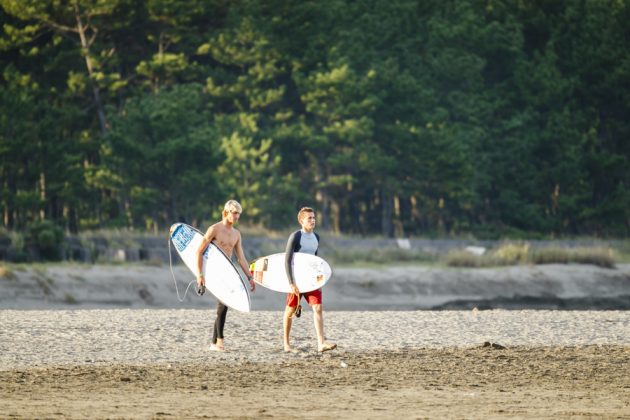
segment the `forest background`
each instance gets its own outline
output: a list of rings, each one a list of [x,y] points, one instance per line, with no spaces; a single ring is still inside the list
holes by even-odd
[[[389,0],[385,1],[199,0],[0,0],[0,210],[4,232],[36,229],[44,223],[70,233],[115,227],[160,233],[177,220],[200,226],[218,218],[224,201],[236,197],[245,209],[244,222],[267,229],[280,229],[295,225],[296,209],[305,204],[317,208],[321,227],[335,233],[404,237],[470,235],[480,238],[586,236],[625,237],[630,229],[630,5],[625,0]]]

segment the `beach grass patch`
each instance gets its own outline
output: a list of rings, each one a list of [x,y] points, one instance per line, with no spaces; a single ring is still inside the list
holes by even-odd
[[[496,260],[503,263],[502,265],[515,265],[527,263],[530,261],[530,245],[527,243],[505,243],[500,246],[492,253]]]
[[[354,249],[356,250],[326,248],[325,254],[324,258],[332,264],[357,265],[368,265],[373,264],[377,265],[403,263],[411,263],[416,264],[432,262],[436,259],[427,253],[420,250],[408,249],[387,248],[373,249]]]
[[[572,250],[571,262],[582,264],[590,264],[606,268],[614,268],[616,263],[616,253],[612,248],[596,247],[590,247],[586,248],[577,248]]]
[[[64,303],[69,304],[75,305],[79,303],[75,297],[69,293],[65,293],[64,298]]]
[[[534,264],[538,265],[547,264],[585,264],[608,268],[614,268],[618,258],[617,252],[609,247],[594,247],[564,248],[555,246],[538,248],[532,248],[528,243],[510,243],[502,245],[490,253],[482,255],[476,255],[464,250],[458,250],[450,251],[445,259],[446,266],[455,267],[465,267],[474,268],[500,266]]]
[[[8,266],[4,265],[0,265],[0,278],[2,279],[11,280],[15,280],[16,276],[14,272]]]
[[[531,259],[533,264],[567,264],[571,262],[571,250],[566,248],[554,247],[545,247],[532,251]]]
[[[488,264],[487,258],[483,256],[474,254],[464,250],[450,250],[444,259],[445,265],[452,267],[467,267],[478,268],[484,266]]]
[[[590,247],[568,248],[548,247],[535,250],[532,254],[532,263],[537,264],[569,264],[569,263],[594,265],[606,268],[614,268],[617,260],[616,252],[612,248],[602,247]]]

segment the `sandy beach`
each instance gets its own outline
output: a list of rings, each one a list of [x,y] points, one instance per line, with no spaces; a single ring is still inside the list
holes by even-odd
[[[507,418],[630,418],[630,264],[613,269],[570,265],[526,266],[466,270],[420,266],[400,266],[365,268],[339,267],[324,291],[326,336],[340,346],[335,351],[317,354],[312,315],[308,309],[295,321],[292,336],[296,354],[281,351],[283,296],[260,287],[252,296],[252,313],[229,312],[226,327],[226,353],[210,352],[209,345],[216,300],[208,294],[201,297],[190,292],[180,302],[175,286],[182,297],[191,274],[180,264],[171,272],[169,266],[61,264],[57,265],[14,267],[0,278],[0,418]]]
[[[336,351],[317,354],[311,315],[308,311],[294,323],[295,354],[281,351],[281,311],[257,311],[247,314],[229,311],[226,327],[226,353],[208,351],[213,308],[182,310],[163,309],[57,310],[0,310],[0,418],[234,418],[287,417],[310,418],[496,418],[515,417],[558,418],[565,417],[630,418],[630,311],[330,311],[326,313],[326,336],[340,345]]]

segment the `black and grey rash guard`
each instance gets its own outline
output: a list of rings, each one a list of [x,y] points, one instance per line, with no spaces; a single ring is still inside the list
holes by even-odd
[[[319,234],[312,232],[308,233],[301,230],[299,230],[292,233],[288,239],[285,256],[285,268],[290,284],[295,284],[292,266],[293,254],[296,252],[302,252],[317,255],[319,244]]]

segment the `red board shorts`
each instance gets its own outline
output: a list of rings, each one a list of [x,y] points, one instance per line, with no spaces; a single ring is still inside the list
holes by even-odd
[[[322,304],[322,293],[320,288],[316,290],[300,294],[300,298],[304,297],[309,305],[314,306],[312,305]],[[287,295],[286,305],[293,308],[297,307],[298,300],[295,294],[291,293]]]

